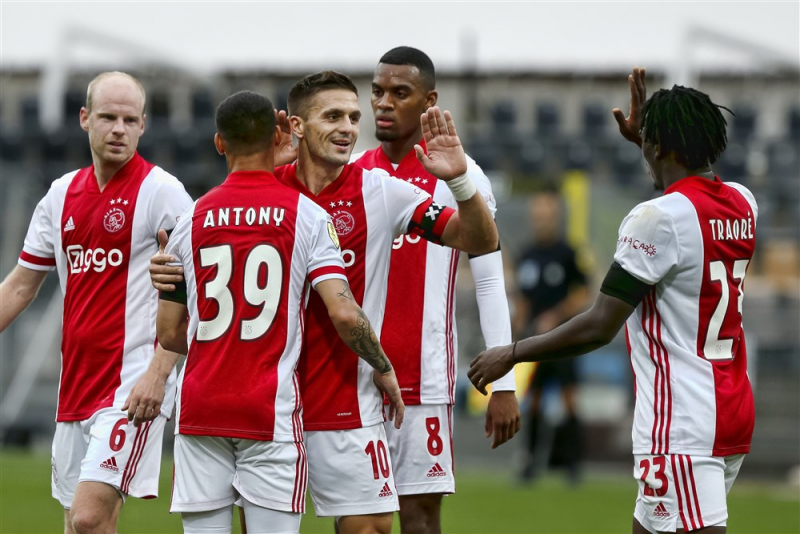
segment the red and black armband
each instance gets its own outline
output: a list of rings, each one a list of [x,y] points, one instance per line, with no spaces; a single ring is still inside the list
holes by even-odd
[[[456,211],[452,208],[439,205],[431,198],[418,206],[412,216],[408,229],[408,234],[419,236],[429,241],[437,244],[441,244],[441,238],[448,221]]]

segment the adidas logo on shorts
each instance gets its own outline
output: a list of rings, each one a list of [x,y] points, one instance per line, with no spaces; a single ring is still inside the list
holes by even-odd
[[[110,457],[109,459],[100,464],[100,467],[108,470],[117,473],[119,472],[116,461],[114,457]]]
[[[658,518],[666,518],[671,517],[669,513],[662,502],[659,502],[656,507],[654,512],[654,516]]]
[[[430,478],[434,477],[438,477],[447,476],[447,473],[443,469],[438,462],[428,471],[426,476]]]
[[[388,481],[387,483],[385,483],[381,491],[379,492],[378,497],[382,498],[385,497],[389,497],[393,495],[393,493],[388,485]]]

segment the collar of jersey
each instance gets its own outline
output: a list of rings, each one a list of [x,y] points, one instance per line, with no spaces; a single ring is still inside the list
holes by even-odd
[[[273,173],[268,171],[254,170],[252,171],[236,171],[228,175],[224,183],[226,185],[242,186],[246,187],[263,186],[269,184],[275,183],[276,179]]]
[[[335,180],[322,189],[317,195],[313,193],[301,182],[297,176],[297,163],[296,161],[287,167],[289,174],[285,179],[289,180],[295,188],[305,195],[312,199],[328,196],[334,193],[346,182],[348,177],[352,172],[356,165],[349,163],[345,164],[342,170]]]
[[[136,172],[145,160],[136,151],[129,161],[112,176],[112,177],[101,192],[97,183],[97,179],[94,172],[94,165],[90,166],[90,171],[87,175],[90,189],[89,191],[99,194],[110,192],[110,186],[125,180]]]
[[[714,188],[719,187],[723,183],[716,174],[713,181],[703,177],[694,175],[696,176],[688,176],[681,179],[671,185],[665,190],[665,194],[676,192],[689,187],[695,188],[708,189],[712,187],[712,183]]]

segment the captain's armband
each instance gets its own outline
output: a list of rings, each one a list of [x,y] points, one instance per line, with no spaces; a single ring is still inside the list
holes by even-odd
[[[434,243],[441,244],[441,238],[448,221],[452,217],[456,210],[446,206],[442,206],[433,201],[433,199],[429,199],[417,207],[408,226],[408,234],[417,235],[425,239]]]

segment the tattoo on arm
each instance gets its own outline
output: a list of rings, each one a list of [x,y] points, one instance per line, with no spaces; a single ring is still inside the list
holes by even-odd
[[[392,365],[384,353],[376,336],[363,310],[359,310],[356,325],[350,332],[350,346],[359,356],[375,369],[384,374],[392,370]]]
[[[338,293],[337,294],[338,297],[346,298],[350,300],[354,300],[354,297],[347,282],[343,282],[342,285],[342,290]]]

